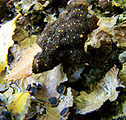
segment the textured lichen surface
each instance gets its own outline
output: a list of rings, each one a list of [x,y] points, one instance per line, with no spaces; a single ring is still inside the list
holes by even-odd
[[[33,72],[36,73],[37,73],[49,70],[51,69],[60,63],[67,64],[83,63],[83,62],[86,58],[86,54],[84,57],[84,53],[83,46],[88,34],[97,27],[97,20],[96,16],[93,16],[88,13],[88,8],[87,10],[88,4],[83,2],[78,1],[74,1],[69,3],[67,11],[64,12],[60,14],[57,20],[52,23],[48,24],[47,25],[41,35],[36,42],[42,49],[42,53],[38,53],[37,57],[36,55],[35,58],[35,59],[33,63]]]
[[[0,67],[0,119],[15,120],[29,119],[46,120],[102,120],[113,120],[111,119],[120,120],[125,120],[126,116],[126,88],[125,90],[126,82],[126,15],[125,2],[120,0],[5,0],[7,1],[2,0],[0,3],[0,32],[2,44],[0,45],[1,49],[0,51],[6,51],[7,54],[2,55],[5,52],[0,52],[2,61],[0,63],[8,62],[4,68]],[[9,24],[19,13],[20,17],[14,23]],[[6,44],[12,42],[13,44],[9,47],[5,47]],[[14,35],[8,33],[9,29]],[[6,29],[3,29],[4,24]]]

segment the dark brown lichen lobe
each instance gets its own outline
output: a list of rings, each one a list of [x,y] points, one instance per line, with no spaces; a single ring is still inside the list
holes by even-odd
[[[64,12],[60,14],[58,19],[55,21],[47,25],[41,35],[36,42],[42,49],[42,53],[38,53],[35,57],[33,63],[33,72],[36,73],[43,72],[52,69],[57,65],[60,63],[68,64],[71,63],[75,63],[83,62],[84,58],[84,54],[85,54],[83,49],[84,43],[86,39],[88,34],[97,27],[97,23],[98,19],[94,15],[90,15],[88,12],[88,3],[84,2],[84,0],[71,0],[68,6],[67,7],[67,11]],[[78,55],[79,57],[80,60],[78,60]]]

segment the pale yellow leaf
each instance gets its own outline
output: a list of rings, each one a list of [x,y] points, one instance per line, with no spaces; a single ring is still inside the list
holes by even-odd
[[[98,21],[97,25],[98,23],[99,27],[91,32],[92,33],[88,34],[88,38],[85,42],[84,46],[84,50],[87,52],[88,51],[88,47],[91,46],[94,48],[99,48],[103,42],[107,44],[110,44],[112,42],[117,42],[117,46],[124,47],[126,47],[126,24],[125,22],[120,25],[115,25],[117,20],[117,17],[112,17],[110,18],[102,18]]]
[[[111,28],[116,24],[118,17],[118,16],[113,17],[115,16],[111,17],[104,17],[100,18],[97,24],[98,26],[104,30],[104,26],[105,28],[108,27],[106,28]]]
[[[104,17],[100,18],[97,24],[102,30],[111,34],[112,36],[114,33],[112,30],[112,29],[116,23],[118,18],[118,16],[113,17],[115,16],[111,17]]]
[[[118,73],[119,70],[115,67],[117,66],[113,66],[106,74],[104,78],[100,80],[99,84],[97,86],[94,90],[93,92],[89,93],[89,94],[84,91],[81,91],[79,97],[78,95],[75,99],[75,103],[77,107],[78,111],[76,112],[80,114],[85,114],[96,110],[100,108],[106,100],[114,101],[118,96],[118,92],[116,90],[117,87],[119,87],[119,81],[117,77]]]
[[[13,81],[18,80],[22,78],[23,78],[23,79],[32,74],[32,63],[35,55],[39,52],[41,52],[42,49],[35,43],[34,43],[31,48],[29,48],[25,53],[23,57],[22,55],[22,58],[20,60],[10,72],[8,76],[6,76],[5,80],[10,80],[8,81],[13,80],[15,80]]]
[[[16,27],[16,23],[17,19],[22,15],[20,14],[18,14],[14,19],[4,24],[0,29],[0,73],[4,70],[7,65],[7,61],[6,58],[7,60],[8,48],[13,45],[14,41],[12,40],[12,36],[14,33],[14,31]]]
[[[20,93],[16,93],[14,94],[12,99],[7,106],[7,109],[12,112],[12,113],[16,120],[23,120],[25,117],[25,115],[28,111],[29,106],[30,108],[30,103],[31,99],[29,98],[31,98],[29,92],[18,92]]]

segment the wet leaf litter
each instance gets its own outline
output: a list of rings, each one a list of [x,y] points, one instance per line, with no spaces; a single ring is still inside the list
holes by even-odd
[[[118,0],[106,1],[108,0],[61,0],[63,1],[53,0],[31,1],[29,0],[11,1],[1,1],[1,8],[5,5],[7,6],[4,11],[9,11],[10,17],[4,17],[1,13],[1,26],[0,30],[1,38],[1,43],[0,72],[0,82],[1,80],[0,89],[0,118],[11,120],[36,119],[40,120],[47,119],[51,120],[53,119],[58,120],[77,119],[75,120],[84,119],[90,119],[94,120],[101,119],[125,119],[125,87],[125,52],[126,48],[125,44],[126,38],[126,16],[125,3]],[[11,32],[4,32],[9,31]]]

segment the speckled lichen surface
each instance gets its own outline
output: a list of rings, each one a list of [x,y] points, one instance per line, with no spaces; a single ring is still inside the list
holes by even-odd
[[[69,3],[69,4],[66,11],[60,14],[57,20],[51,23],[47,24],[47,25],[41,35],[36,42],[42,49],[42,53],[38,53],[35,57],[33,64],[33,71],[34,73],[38,73],[52,69],[57,65],[60,63],[67,64],[83,63],[85,61],[86,57],[83,47],[88,34],[97,27],[97,22],[98,20],[95,15],[92,15],[88,13],[88,3],[86,3],[80,0],[74,1],[76,0],[74,0]]]

